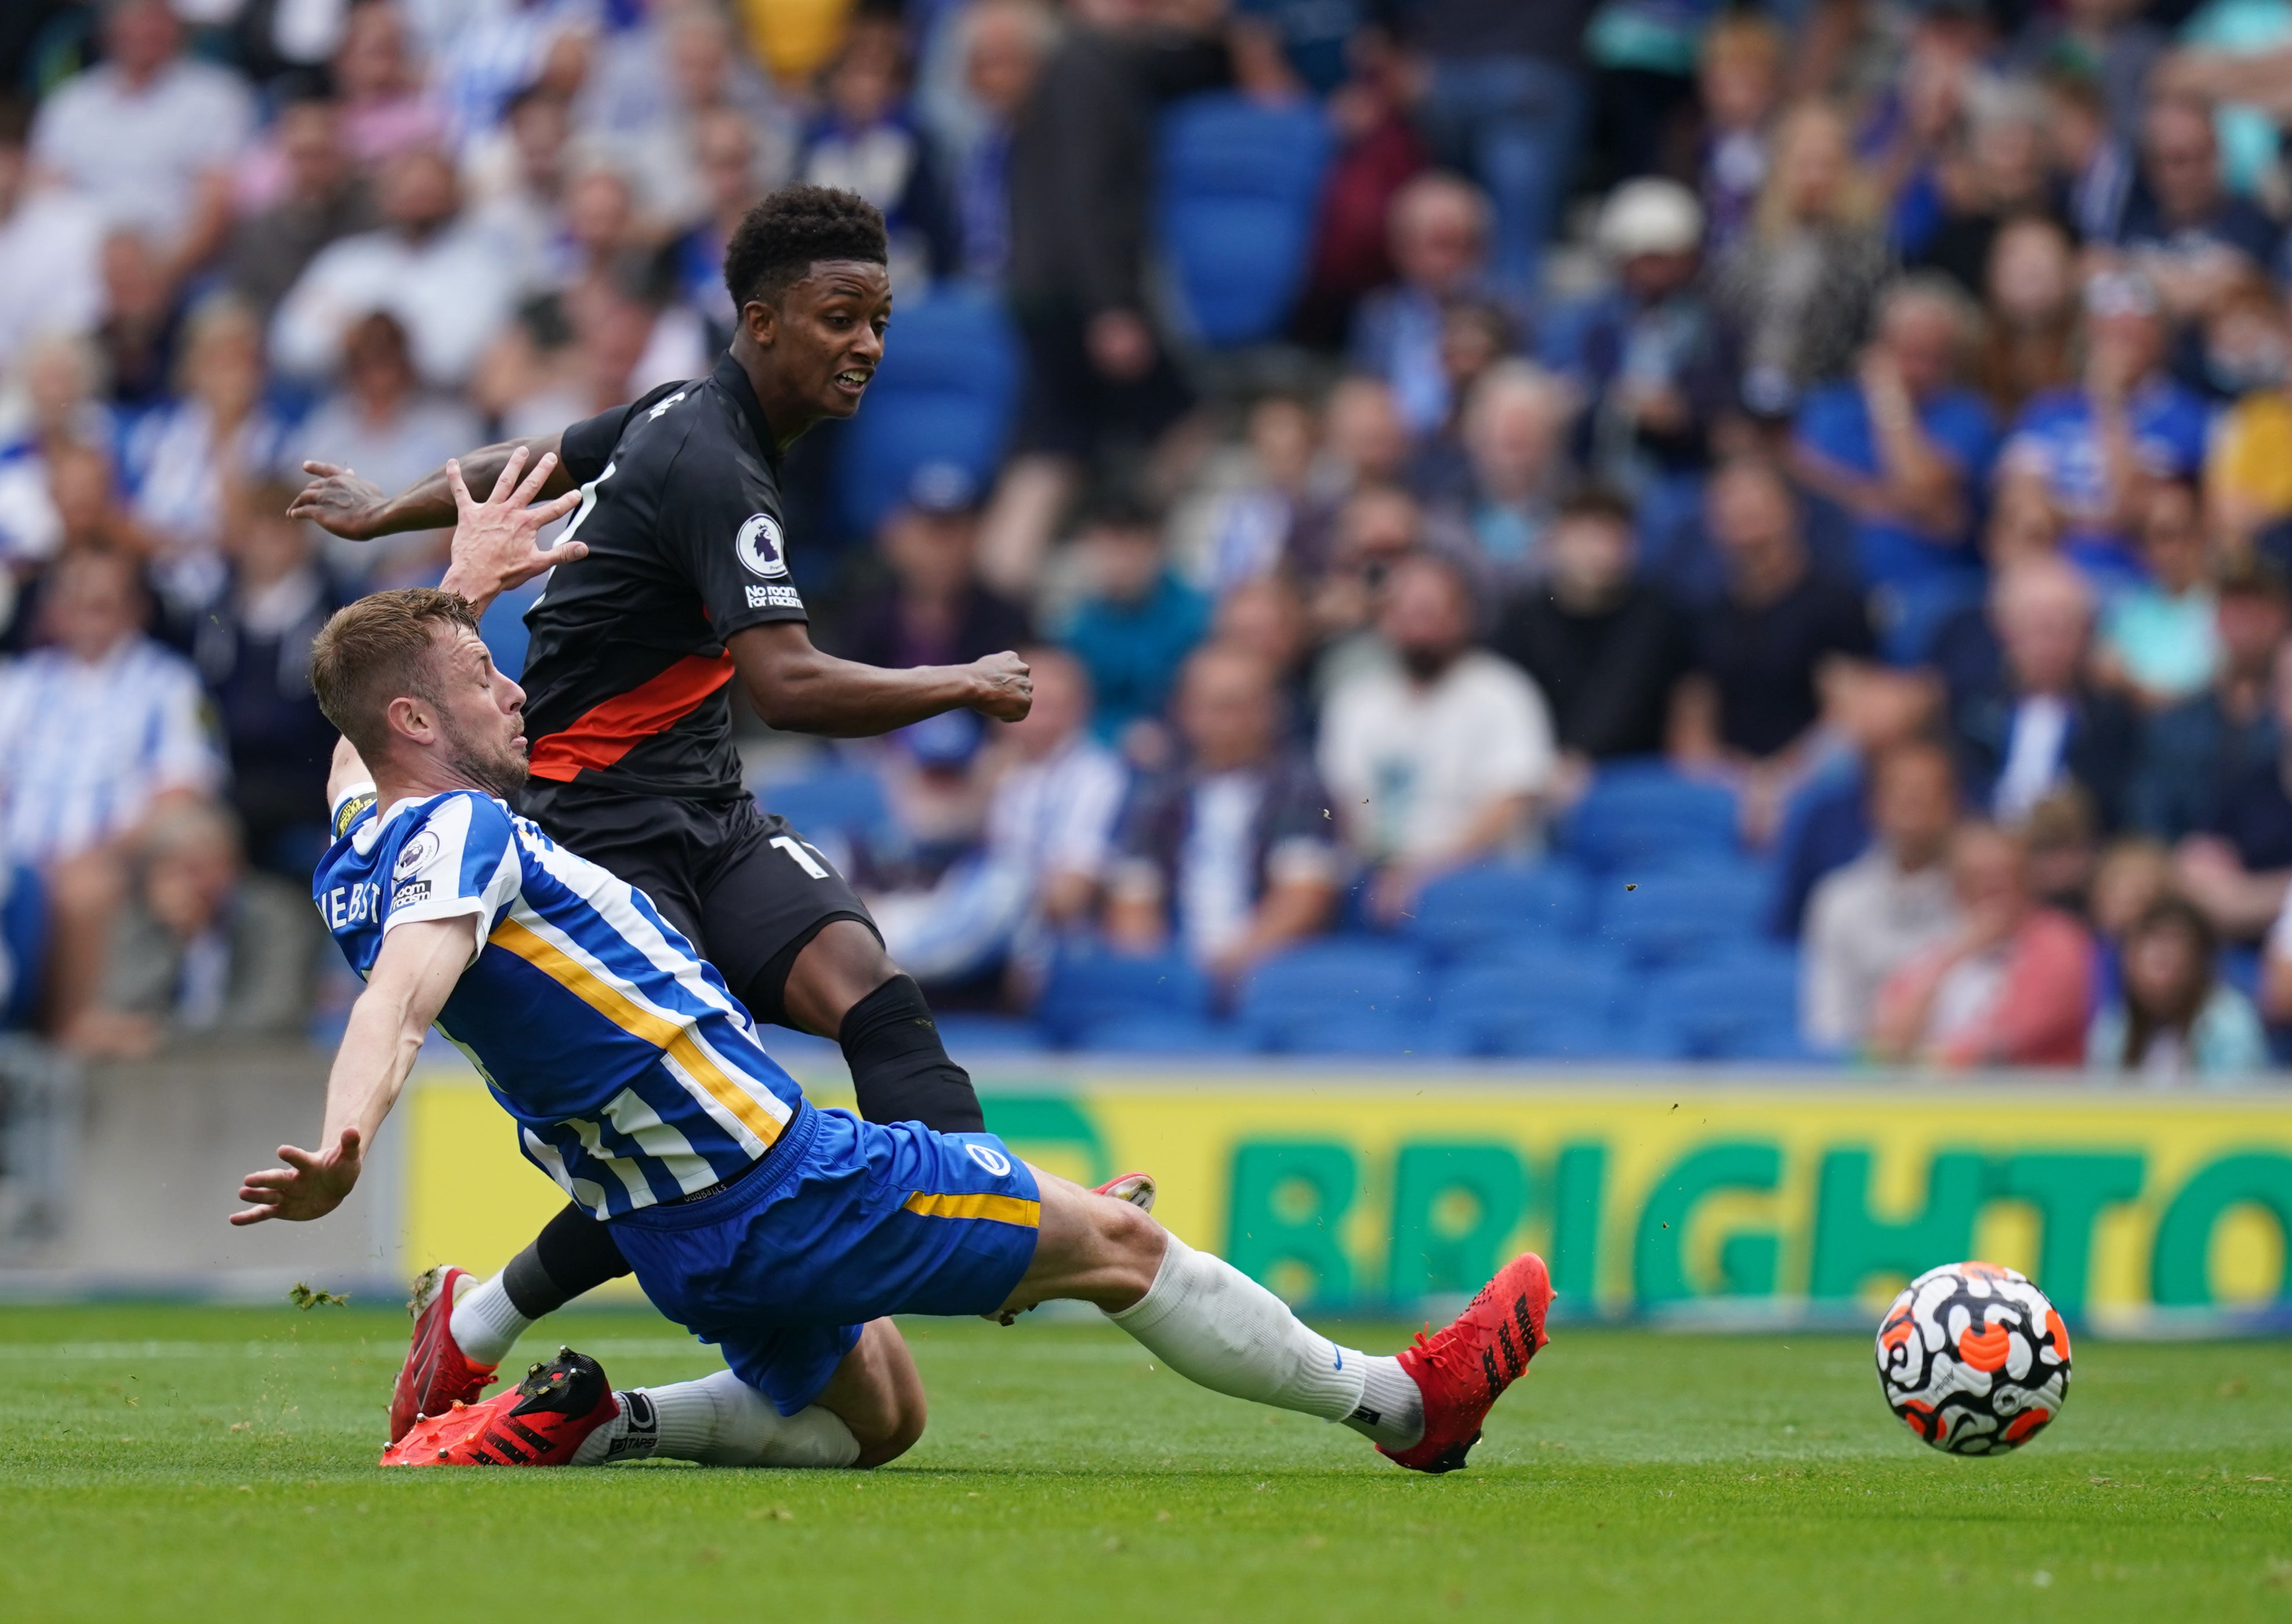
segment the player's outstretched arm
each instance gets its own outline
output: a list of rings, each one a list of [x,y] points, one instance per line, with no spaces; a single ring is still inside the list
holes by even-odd
[[[1032,689],[1029,667],[1013,651],[991,655],[965,666],[882,668],[835,658],[815,648],[803,623],[780,621],[734,633],[726,642],[745,689],[763,720],[775,729],[837,737],[863,737],[881,734],[947,711],[969,707],[998,721],[1020,721],[1031,707]]]
[[[317,1152],[283,1144],[278,1152],[285,1166],[248,1174],[238,1193],[246,1206],[230,1215],[230,1223],[243,1226],[275,1218],[303,1222],[325,1216],[347,1198],[358,1181],[366,1147],[396,1102],[430,1026],[472,959],[472,918],[466,917],[408,922],[387,932],[364,991],[354,1005],[329,1078],[325,1122]]]
[[[448,565],[440,588],[461,594],[481,614],[498,594],[521,586],[558,564],[573,562],[588,555],[586,544],[569,537],[550,547],[539,545],[539,531],[573,510],[582,500],[578,490],[567,490],[553,498],[537,501],[559,467],[558,455],[545,450],[535,460],[530,473],[523,473],[529,451],[521,445],[512,451],[483,503],[472,497],[458,460],[449,459],[445,468],[457,513]]]
[[[310,521],[346,539],[363,541],[407,531],[442,529],[456,523],[457,511],[449,475],[443,467],[393,497],[350,469],[319,461],[305,461],[302,468],[313,478],[288,510],[287,516]],[[492,489],[515,453],[560,455],[561,435],[553,434],[502,442],[478,449],[459,459],[464,478],[480,488]],[[553,497],[575,488],[560,457],[537,495]]]

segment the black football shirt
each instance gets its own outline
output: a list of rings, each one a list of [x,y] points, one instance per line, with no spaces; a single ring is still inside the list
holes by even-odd
[[[563,534],[589,546],[585,560],[557,570],[525,618],[531,637],[523,675],[531,772],[537,780],[644,795],[718,800],[741,794],[739,762],[730,739],[732,665],[724,640],[749,626],[808,618],[787,569],[775,444],[746,374],[728,353],[707,377],[662,386],[634,403],[571,425],[561,438],[562,465],[582,489],[582,502]]]

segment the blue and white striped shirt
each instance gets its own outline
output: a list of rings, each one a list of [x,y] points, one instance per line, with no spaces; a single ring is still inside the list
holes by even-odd
[[[181,788],[210,795],[222,786],[225,771],[207,726],[199,680],[189,662],[148,639],[134,635],[96,661],[85,662],[60,649],[40,650],[0,670],[0,860],[39,866],[76,855],[133,827],[160,793]]]
[[[710,966],[636,889],[562,847],[496,799],[466,790],[338,816],[340,835],[316,869],[313,900],[353,969],[368,975],[389,928],[415,920],[469,918],[474,957],[435,1023],[474,1063],[496,1099],[519,1120],[523,1152],[587,1209],[604,1218],[698,1191],[739,1174],[762,1157],[801,1109],[801,1087],[763,1051],[750,1018]]]

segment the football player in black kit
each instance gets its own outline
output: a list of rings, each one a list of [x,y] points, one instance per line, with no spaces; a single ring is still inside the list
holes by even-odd
[[[749,213],[729,242],[724,270],[740,326],[714,371],[545,436],[486,447],[392,497],[348,471],[320,464],[289,513],[352,540],[455,524],[461,481],[502,497],[533,458],[519,496],[579,502],[556,546],[538,547],[532,512],[513,544],[460,545],[441,585],[477,604],[562,563],[526,617],[531,641],[523,675],[532,776],[519,808],[559,842],[644,891],[757,1017],[837,1038],[864,1116],[960,1133],[985,1126],[968,1074],[948,1056],[918,986],[889,958],[861,901],[821,854],[744,790],[730,736],[730,692],[735,683],[771,727],[834,736],[872,736],[958,707],[1008,722],[1026,715],[1032,694],[1027,666],[1011,651],[956,667],[889,670],[833,658],[815,648],[787,565],[778,473],[784,448],[817,421],[851,416],[883,356],[892,299],[882,215],[855,194],[800,184],[771,194]],[[416,1290],[415,1345],[392,1396],[391,1437],[457,1398],[475,1399],[518,1329],[628,1268],[607,1226],[569,1204],[496,1279],[479,1286],[460,1270],[435,1270]]]

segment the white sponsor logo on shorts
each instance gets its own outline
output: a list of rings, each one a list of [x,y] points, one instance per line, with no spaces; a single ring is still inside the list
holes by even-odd
[[[964,1147],[972,1159],[990,1174],[997,1178],[1008,1176],[1012,1171],[1012,1163],[1006,1156],[989,1147],[975,1143],[969,1143]]]

